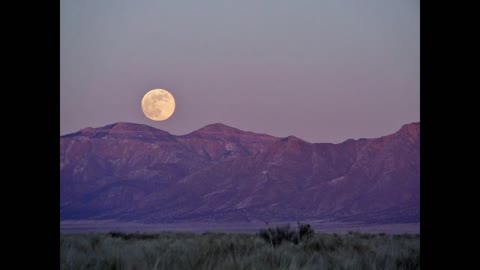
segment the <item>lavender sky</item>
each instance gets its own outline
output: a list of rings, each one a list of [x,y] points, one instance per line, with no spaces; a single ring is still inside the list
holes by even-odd
[[[341,142],[349,138],[368,138],[382,136],[395,132],[401,125],[419,120],[419,0],[241,0],[168,1],[150,0],[61,0],[61,135],[87,127],[97,127],[116,122],[132,122],[145,124],[168,131],[176,135],[185,134],[209,124],[219,122],[245,130],[283,137],[293,135],[311,142]],[[144,93],[155,88],[165,88],[174,95],[177,105],[174,115],[166,121],[154,122],[144,116],[140,104]]]

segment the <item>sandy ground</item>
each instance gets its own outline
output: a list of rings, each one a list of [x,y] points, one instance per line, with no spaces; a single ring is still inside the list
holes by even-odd
[[[192,232],[196,233],[211,232],[229,232],[256,233],[260,229],[268,227],[265,223],[199,223],[201,222],[192,223],[147,224],[128,222],[119,222],[112,220],[65,220],[60,222],[60,233],[67,233],[107,232],[113,231],[134,232],[149,232],[149,233],[166,231],[177,232]],[[392,224],[372,224],[350,223],[340,223],[320,221],[303,221],[312,225],[316,232],[334,233],[346,233],[350,231],[357,231],[375,233],[399,234],[404,233],[420,233],[420,223]],[[287,224],[288,222],[272,223],[268,226],[273,226]],[[291,222],[290,225],[296,228],[296,222]]]

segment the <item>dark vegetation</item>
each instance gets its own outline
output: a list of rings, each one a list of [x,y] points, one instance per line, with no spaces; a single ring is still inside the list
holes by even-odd
[[[259,236],[263,239],[273,247],[280,245],[284,241],[288,241],[298,245],[302,241],[307,241],[314,236],[314,231],[309,224],[303,224],[299,222],[297,231],[292,230],[289,224],[281,226],[277,226],[276,228],[272,228],[264,229],[260,230]]]
[[[344,234],[333,234],[315,233],[309,225],[299,223],[296,231],[287,225],[261,230],[258,234],[210,233],[197,234],[191,233],[171,233],[167,232],[155,234],[113,232],[106,234],[95,233],[87,234],[62,234],[60,238],[60,269],[192,269],[358,269],[419,269],[420,245],[420,236],[407,234],[402,235],[374,234],[351,232]]]

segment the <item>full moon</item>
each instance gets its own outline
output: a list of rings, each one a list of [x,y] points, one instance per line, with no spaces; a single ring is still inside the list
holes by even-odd
[[[175,110],[175,100],[172,94],[166,90],[162,89],[153,89],[145,94],[142,100],[141,104],[143,112],[147,118],[156,121],[163,121],[171,117]]]

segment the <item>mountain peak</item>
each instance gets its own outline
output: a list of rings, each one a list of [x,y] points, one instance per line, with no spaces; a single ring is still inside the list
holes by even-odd
[[[402,125],[400,129],[419,129],[420,127],[420,122],[413,122],[411,123],[410,123]]]
[[[110,124],[99,128],[99,129],[115,131],[138,131],[143,132],[141,131],[161,132],[167,132],[147,125],[135,123],[125,122],[118,122],[116,123]]]
[[[285,137],[281,139],[281,141],[288,142],[297,142],[310,143],[302,139],[292,135],[289,136]]]
[[[396,133],[403,135],[410,136],[419,136],[420,130],[420,122],[412,122],[414,123],[404,124]]]
[[[122,137],[129,136],[138,137],[146,138],[162,136],[170,136],[171,134],[167,132],[147,125],[134,123],[124,122],[115,123],[96,128],[88,127],[74,133],[68,134],[61,136],[65,138],[70,137],[80,136],[98,138],[104,138],[109,136]]]
[[[242,132],[242,131],[236,128],[231,127],[221,123],[214,123],[206,126],[195,131],[193,132],[198,133],[237,133]]]

